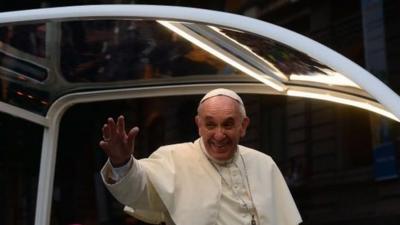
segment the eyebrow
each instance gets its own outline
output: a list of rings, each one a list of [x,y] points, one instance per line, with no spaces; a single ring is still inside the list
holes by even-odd
[[[235,121],[234,117],[231,116],[222,121],[223,123],[226,122]],[[208,120],[214,120],[214,117],[210,116],[206,116],[205,118],[206,122]]]
[[[206,120],[214,120],[214,118],[210,116],[206,116],[205,119]]]

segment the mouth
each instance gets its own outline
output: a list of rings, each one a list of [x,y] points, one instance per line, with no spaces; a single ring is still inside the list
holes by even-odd
[[[227,160],[231,158],[234,151],[234,149],[230,141],[229,140],[225,140],[221,142],[219,142],[209,141],[208,143],[209,149],[208,147],[208,152],[213,159],[218,160]]]
[[[228,145],[227,141],[223,141],[225,142],[211,142],[211,145],[215,147],[216,148],[223,148]]]
[[[212,142],[210,143],[214,148],[215,149],[219,151],[225,151],[228,146],[229,148],[229,144],[228,141],[223,141],[225,142],[218,142],[220,143]]]

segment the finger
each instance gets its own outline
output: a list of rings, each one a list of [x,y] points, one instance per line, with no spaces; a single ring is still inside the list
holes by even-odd
[[[119,133],[124,135],[126,134],[125,131],[125,123],[124,116],[120,115],[118,118],[117,123],[117,129]]]
[[[107,124],[104,124],[102,128],[102,135],[103,139],[109,139],[110,137],[110,130]]]
[[[135,126],[136,127],[134,127],[129,131],[128,136],[129,139],[133,139],[133,141],[139,132],[139,128]]]
[[[103,151],[107,154],[108,157],[109,155],[108,143],[102,140],[99,142],[99,144],[100,148],[104,150]]]
[[[131,129],[128,134],[127,143],[130,148],[131,148],[131,149],[133,153],[134,146],[134,142],[136,137],[139,132],[139,128],[137,127],[135,127]]]
[[[116,125],[113,119],[114,118],[109,117],[107,120],[107,124],[109,128],[109,136],[110,134],[109,138],[113,138],[115,136],[116,132]]]

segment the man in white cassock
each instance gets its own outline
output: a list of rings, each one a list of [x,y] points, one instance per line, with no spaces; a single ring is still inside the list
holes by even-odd
[[[110,192],[124,205],[127,212],[137,218],[149,223],[156,224],[164,222],[169,225],[248,225],[297,225],[303,221],[297,209],[290,192],[278,168],[272,159],[267,155],[258,151],[239,145],[239,141],[245,134],[250,121],[246,114],[242,100],[234,91],[219,88],[208,92],[201,100],[198,107],[198,113],[195,118],[200,138],[192,142],[163,146],[158,149],[148,158],[137,160],[132,156],[134,140],[139,131],[137,127],[133,128],[126,134],[124,117],[120,116],[116,122],[110,117],[102,128],[103,138],[100,142],[100,146],[109,157],[101,172],[104,183]]]

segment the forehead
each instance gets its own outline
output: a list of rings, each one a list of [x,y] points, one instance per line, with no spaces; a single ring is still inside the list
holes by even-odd
[[[200,107],[199,114],[200,114],[207,117],[232,117],[238,115],[239,115],[239,103],[232,99],[232,98],[225,96],[217,96],[210,98],[203,102]]]

